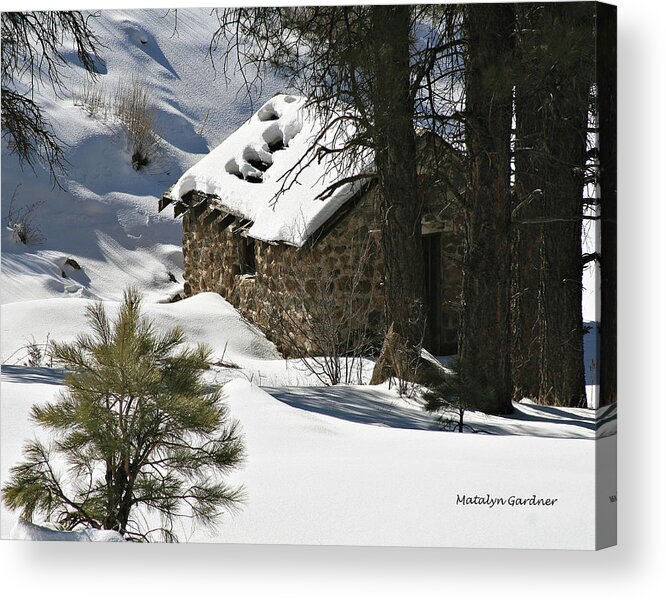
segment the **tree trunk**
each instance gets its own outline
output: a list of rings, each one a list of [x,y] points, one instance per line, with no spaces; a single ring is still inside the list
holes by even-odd
[[[373,6],[371,12],[372,41],[369,50],[372,85],[373,127],[372,133],[375,149],[375,164],[379,181],[381,199],[379,209],[382,232],[381,243],[385,266],[384,287],[386,323],[404,343],[406,347],[419,348],[424,334],[424,287],[421,233],[421,207],[417,197],[416,158],[416,145],[413,118],[414,109],[409,89],[410,79],[409,51],[410,35],[410,6]]]
[[[586,406],[584,375],[582,305],[582,255],[581,246],[584,175],[589,97],[592,75],[593,47],[592,14],[590,6],[558,4],[544,6],[544,28],[550,29],[548,36],[554,48],[552,55],[545,57],[545,64],[558,66],[549,70],[547,86],[542,96],[543,132],[543,212],[547,219],[561,219],[544,223],[541,249],[541,282],[539,294],[540,364],[539,402],[569,406]],[[554,43],[558,40],[572,40],[562,48]]]
[[[511,5],[468,5],[466,9],[465,25],[468,50],[466,61],[466,138],[469,166],[465,208],[465,246],[464,250],[460,355],[461,370],[469,380],[474,381],[488,392],[485,406],[474,407],[489,413],[504,414],[512,413],[510,353],[510,266],[511,244],[510,229],[511,207],[510,184],[510,133],[512,110],[512,90],[510,73],[513,50],[514,13]]]
[[[581,239],[587,121],[593,52],[590,8],[561,4],[542,5],[526,5],[519,47],[520,65],[516,81],[516,186],[514,284],[513,328],[514,390],[517,396],[529,396],[542,403],[572,406],[585,406],[583,348]]]
[[[597,4],[598,49],[597,54],[598,99],[600,134],[601,240],[601,355],[600,359],[601,379],[601,405],[608,405],[617,401],[617,198],[617,87],[616,46],[617,12],[616,7]]]
[[[543,216],[539,177],[540,168],[539,137],[539,101],[535,94],[519,83],[516,87],[515,105],[516,123],[515,154],[515,180],[513,200],[514,219],[513,236],[511,327],[513,397],[516,401],[525,398],[537,398],[539,390],[538,314],[539,264],[539,251],[543,226],[535,224],[521,224],[521,220],[538,219]]]
[[[544,211],[549,217],[569,220],[549,223],[543,227],[543,238],[540,247],[540,286],[538,294],[539,312],[539,329],[540,375],[538,401],[545,404],[586,407],[583,354],[581,224],[583,180],[571,164],[557,164],[553,162],[545,171]],[[551,147],[554,161],[567,157],[563,160],[580,159],[579,164],[584,164],[584,133],[587,119],[579,121],[580,128],[577,134],[559,127],[555,128]]]

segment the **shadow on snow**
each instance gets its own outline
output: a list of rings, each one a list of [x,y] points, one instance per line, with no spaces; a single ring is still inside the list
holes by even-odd
[[[292,407],[356,423],[403,429],[441,430],[442,426],[433,415],[426,413],[415,403],[414,407],[396,405],[384,390],[365,386],[333,386],[329,387],[262,387],[265,391],[278,400]],[[616,406],[609,406],[597,411],[538,405],[529,403],[515,403],[513,415],[499,417],[471,411],[466,414],[465,423],[480,433],[499,435],[524,435],[537,437],[590,439],[615,433]]]
[[[41,367],[32,367],[16,365],[2,365],[1,370],[2,382],[19,383],[25,384],[34,383],[52,385],[62,385],[64,381],[65,373],[64,369]]]
[[[267,387],[261,388],[279,401],[293,407],[357,423],[407,429],[436,430],[441,428],[434,418],[418,408],[400,407],[386,401],[385,392],[365,386],[361,389],[355,387],[339,386],[327,387],[287,387],[279,388]]]

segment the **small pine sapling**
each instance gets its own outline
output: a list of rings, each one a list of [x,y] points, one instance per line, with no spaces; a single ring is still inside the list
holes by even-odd
[[[464,418],[467,410],[486,405],[492,397],[492,390],[483,387],[476,381],[460,374],[459,361],[455,361],[446,372],[441,374],[423,395],[424,409],[428,412],[440,414],[438,418],[446,430],[463,432],[465,427]]]
[[[55,401],[32,407],[31,418],[52,434],[49,444],[36,440],[24,446],[25,461],[11,468],[11,477],[2,490],[3,501],[11,510],[20,510],[22,519],[32,521],[36,515],[66,530],[82,527],[115,530],[132,541],[178,541],[173,529],[177,518],[190,517],[201,525],[214,527],[225,510],[236,508],[243,497],[242,488],[229,486],[223,477],[242,462],[243,446],[237,422],[230,422],[219,388],[210,388],[201,377],[209,365],[209,352],[203,347],[183,348],[184,334],[179,327],[160,334],[140,312],[141,296],[134,290],[128,289],[116,320],[109,320],[101,303],[88,307],[88,321],[93,332],[79,335],[73,344],[51,343],[51,357],[67,369],[66,388]],[[160,526],[148,526],[151,513],[160,516]]]

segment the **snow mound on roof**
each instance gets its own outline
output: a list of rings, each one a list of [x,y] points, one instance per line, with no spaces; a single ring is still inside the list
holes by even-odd
[[[263,241],[280,242],[301,246],[316,229],[322,225],[348,200],[360,189],[361,182],[348,183],[336,189],[330,197],[321,200],[316,197],[341,178],[360,173],[369,166],[370,161],[363,161],[355,167],[355,172],[341,172],[329,153],[319,156],[307,164],[312,156],[308,151],[316,137],[323,129],[324,123],[307,107],[305,98],[292,95],[279,94],[268,101],[246,122],[213,151],[183,174],[169,193],[173,199],[180,199],[188,192],[194,190],[218,197],[219,208],[253,222],[248,231],[250,236]],[[317,144],[339,147],[348,133],[341,126],[326,133]],[[289,174],[290,168],[300,168],[299,163],[308,166],[298,174],[297,181],[292,182],[294,173]]]
[[[62,541],[85,542],[126,542],[117,531],[90,529],[92,528],[73,531],[61,531],[44,526],[40,526],[23,521],[18,521],[11,532],[10,538],[14,540],[39,541]]]

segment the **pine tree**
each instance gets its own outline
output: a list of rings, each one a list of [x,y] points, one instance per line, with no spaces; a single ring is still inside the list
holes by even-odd
[[[20,510],[22,519],[44,518],[69,531],[79,526],[115,530],[133,541],[151,541],[157,536],[166,541],[178,541],[174,531],[175,520],[185,515],[206,526],[214,526],[224,510],[235,508],[242,499],[242,489],[225,484],[223,476],[240,463],[244,453],[237,422],[230,422],[218,388],[210,390],[202,378],[202,371],[208,367],[209,355],[205,347],[183,348],[184,334],[178,326],[160,335],[140,312],[141,298],[137,291],[128,289],[116,320],[110,320],[101,303],[89,307],[87,314],[92,333],[80,334],[73,344],[53,344],[53,358],[67,369],[66,389],[54,402],[31,407],[34,421],[52,433],[50,444],[32,440],[24,447],[25,461],[11,468],[11,479],[2,489],[3,500],[11,510]],[[160,516],[161,526],[149,530],[147,523],[148,512]]]
[[[421,231],[421,206],[417,193],[416,141],[414,133],[414,102],[410,92],[410,6],[373,6],[371,13],[370,71],[372,83],[370,87],[373,121],[372,133],[375,163],[381,193],[379,214],[382,231],[381,244],[384,263],[384,273],[386,321],[408,348],[418,348],[422,344],[425,324],[425,288]]]
[[[438,420],[446,430],[455,430],[462,433],[465,427],[464,419],[466,412],[476,410],[476,407],[487,405],[491,402],[495,391],[489,386],[483,387],[474,376],[469,376],[461,373],[459,361],[454,361],[449,367],[445,374],[438,373],[428,389],[423,393],[424,410],[438,415]]]

